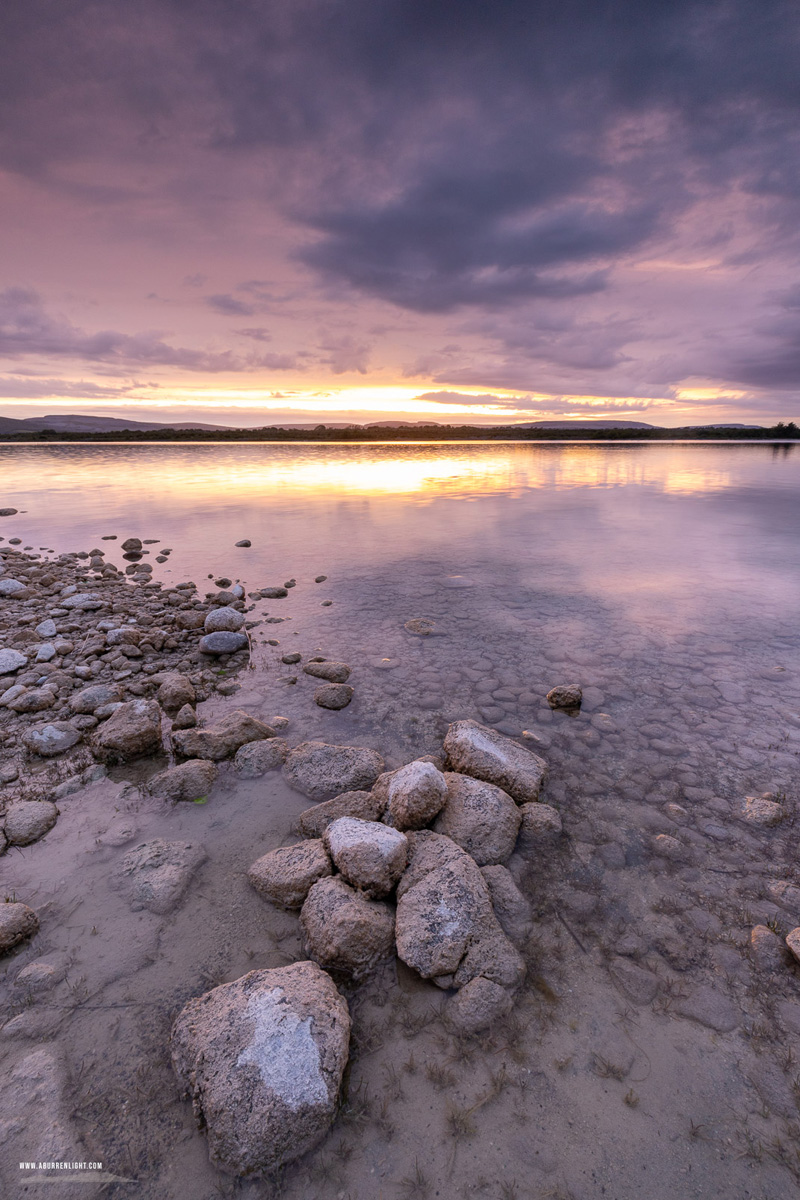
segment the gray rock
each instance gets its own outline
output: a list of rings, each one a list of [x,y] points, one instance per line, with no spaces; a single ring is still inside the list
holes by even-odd
[[[19,698],[25,694],[27,690],[25,686],[21,684],[14,684],[0,694],[0,706],[7,707]]]
[[[502,929],[511,942],[518,948],[525,945],[532,931],[533,925],[531,905],[519,889],[508,869],[500,865],[488,865],[481,868],[481,873],[488,887],[494,912]]]
[[[472,979],[482,976],[506,988],[518,987],[524,976],[524,962],[501,928],[494,913],[488,887],[473,859],[447,837],[428,831],[409,834],[410,863],[397,888],[396,936],[398,956],[421,975],[446,988],[461,988]]]
[[[357,980],[366,976],[381,962],[392,956],[394,949],[394,914],[386,902],[366,898],[338,877],[321,879],[311,887],[300,914],[300,921],[305,947],[310,956],[322,966],[347,972]]]
[[[471,719],[452,723],[444,740],[444,747],[450,765],[453,770],[494,784],[504,790],[518,803],[535,801],[547,772],[547,764],[539,757],[507,737]]]
[[[289,751],[287,742],[283,739],[277,737],[266,740],[248,743],[240,747],[235,756],[234,763],[234,769],[241,778],[251,779],[261,777],[269,771],[283,766]]]
[[[200,758],[218,761],[234,756],[240,747],[248,743],[273,738],[276,734],[272,728],[243,710],[234,710],[215,724],[202,729],[190,729],[173,733],[173,742],[178,753],[186,758]]]
[[[201,846],[190,843],[168,842],[163,839],[155,839],[138,846],[125,855],[114,877],[114,883],[124,891],[133,911],[145,909],[164,916],[177,907],[198,867],[206,860],[207,854]]]
[[[177,766],[171,767],[152,778],[148,785],[148,790],[151,795],[174,803],[186,801],[192,802],[207,797],[217,777],[218,771],[214,763],[206,760],[190,760]]]
[[[0,581],[0,598],[10,598],[16,595],[20,595],[27,592],[27,585],[21,581],[10,578],[2,578]]]
[[[446,803],[439,813],[433,827],[436,832],[448,836],[471,855],[480,866],[505,862],[514,851],[521,820],[520,809],[508,794],[495,785],[453,772],[447,772],[444,776],[447,786]]]
[[[200,641],[199,648],[201,653],[215,656],[233,653],[248,648],[249,644],[246,634],[238,632],[230,632],[222,631],[205,635]]]
[[[316,690],[314,700],[317,705],[323,708],[331,710],[341,710],[349,705],[354,695],[354,690],[351,686],[344,684],[326,684]]]
[[[400,830],[414,830],[423,828],[431,822],[441,810],[447,798],[447,782],[442,772],[429,760],[418,759],[392,772],[386,772],[376,781],[374,793],[385,804],[384,821]]]
[[[122,543],[121,548],[123,551],[137,553],[142,551],[143,547],[142,541],[136,537],[131,537]]]
[[[742,811],[742,818],[750,824],[764,828],[773,828],[786,818],[786,812],[782,805],[774,801],[769,794],[758,797],[746,797]]]
[[[121,704],[96,733],[92,742],[93,751],[98,758],[108,763],[127,762],[147,755],[159,753],[162,749],[161,730],[161,709],[156,701],[138,698]]]
[[[582,688],[576,684],[556,686],[548,692],[546,698],[551,708],[559,710],[576,710],[580,708],[582,700]]]
[[[113,703],[121,702],[121,694],[118,686],[106,684],[95,684],[77,691],[69,699],[69,706],[74,713],[83,714],[94,714],[97,709]]]
[[[0,676],[10,674],[18,670],[26,665],[28,661],[27,656],[14,649],[6,648],[0,648]]]
[[[99,595],[92,593],[77,593],[61,600],[61,607],[69,610],[90,611],[98,609],[103,606],[103,600]]]
[[[333,874],[330,857],[321,839],[313,839],[288,847],[280,847],[266,854],[253,863],[248,872],[248,881],[260,895],[281,907],[289,909],[301,908],[311,887],[319,880]]]
[[[207,634],[226,631],[233,632],[239,632],[245,623],[245,616],[236,609],[228,605],[209,611],[204,620],[204,629]]]
[[[290,751],[284,766],[284,776],[289,786],[314,800],[320,801],[330,799],[350,790],[363,790],[371,788],[384,768],[384,761],[378,752],[359,747],[330,745],[322,742],[311,741],[303,743]]]
[[[334,863],[347,882],[373,898],[385,897],[392,891],[406,867],[408,856],[408,840],[404,834],[375,821],[366,821],[352,816],[342,816],[328,825],[323,835],[324,844]]]
[[[56,823],[59,813],[56,805],[47,801],[31,801],[17,800],[10,803],[6,811],[4,831],[9,844],[22,846],[34,843],[46,834]]]
[[[36,662],[49,662],[57,656],[57,651],[54,645],[50,643],[43,643],[38,650],[35,659]]]
[[[35,632],[40,638],[48,640],[56,637],[57,633],[57,629],[55,621],[50,618],[47,618],[35,627]]]
[[[184,674],[177,672],[165,672],[151,677],[159,686],[156,698],[161,706],[167,711],[172,712],[180,709],[187,705],[194,705],[196,698],[195,688],[190,679]]]
[[[673,1005],[672,1012],[719,1032],[730,1032],[740,1024],[739,1010],[727,995],[717,988],[707,985],[699,987],[687,997],[678,999]]]
[[[461,1034],[472,1035],[490,1028],[509,1014],[513,1006],[513,994],[507,989],[492,981],[481,976],[477,976],[460,989],[450,1001],[446,1010],[446,1018],[451,1027]]]
[[[0,516],[9,516],[16,515],[19,511],[15,508],[8,507],[6,508],[0,508]]]
[[[188,1002],[175,1023],[170,1040],[175,1073],[191,1095],[196,1118],[207,1133],[211,1162],[235,1175],[244,1176],[275,1170],[312,1150],[325,1136],[334,1118],[349,1047],[350,1021],[347,1005],[328,976],[313,963],[303,962],[277,969],[256,971]]]
[[[345,816],[359,818],[364,821],[379,821],[384,811],[383,803],[373,793],[365,791],[349,791],[333,799],[307,809],[299,816],[298,827],[300,832],[309,837],[321,837],[332,821]]]
[[[645,1005],[651,1003],[659,990],[659,979],[649,971],[636,965],[628,959],[620,956],[612,960],[609,966],[609,970],[613,980],[627,998],[637,1005]]]
[[[785,964],[785,953],[784,944],[778,936],[769,928],[763,925],[757,925],[751,930],[749,947],[751,958],[757,968],[764,971],[775,971],[783,968]]]
[[[0,903],[0,953],[4,953],[12,949],[21,942],[37,933],[39,928],[39,921],[35,912],[25,904],[17,902]]]
[[[65,962],[52,963],[42,959],[38,959],[24,967],[17,975],[14,981],[15,985],[28,991],[35,992],[42,992],[50,990],[66,976],[67,966]]]
[[[537,847],[550,842],[562,833],[562,823],[561,818],[557,810],[548,805],[537,802],[531,802],[520,806],[521,821],[519,835],[519,845],[521,850],[531,850]]]
[[[52,690],[42,687],[22,691],[13,699],[6,701],[6,707],[18,713],[33,713],[43,711],[54,706],[56,698]]]
[[[24,744],[28,750],[43,757],[54,757],[67,751],[77,744],[81,740],[82,734],[68,722],[58,721],[32,727],[23,733],[22,738]]]
[[[323,661],[325,662],[309,662],[303,668],[304,673],[314,677],[322,679],[335,684],[345,684],[350,674],[351,669],[347,664],[340,662]]]
[[[266,587],[261,589],[260,590],[260,596],[265,599],[273,599],[284,598],[288,596],[288,590],[283,587]]]

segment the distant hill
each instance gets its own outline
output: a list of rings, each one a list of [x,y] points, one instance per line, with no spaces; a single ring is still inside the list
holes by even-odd
[[[580,421],[573,420],[569,421],[544,421],[520,423],[516,423],[508,428],[549,429],[653,429],[658,427],[643,422],[620,420],[600,420]]]
[[[227,426],[207,424],[196,422],[167,423],[144,422],[123,418],[113,418],[65,414],[21,419],[0,417],[0,432],[6,433],[32,431],[39,432],[46,429],[68,433],[100,433],[121,431],[128,429],[134,431],[156,431],[160,429],[199,429],[209,431],[221,431],[231,428]]]

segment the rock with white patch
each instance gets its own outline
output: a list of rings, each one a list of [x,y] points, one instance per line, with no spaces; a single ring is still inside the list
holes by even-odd
[[[299,962],[283,968],[256,971],[189,1001],[174,1024],[171,1037],[172,1062],[177,1076],[190,1095],[198,1123],[206,1132],[211,1162],[237,1176],[256,1175],[277,1169],[310,1151],[323,1139],[334,1118],[349,1047],[350,1019],[346,1003],[331,980],[314,962]]]
[[[28,750],[43,757],[55,757],[74,747],[81,739],[81,733],[67,721],[56,721],[30,728],[24,732],[21,739]]]
[[[461,720],[450,725],[444,740],[444,749],[452,770],[496,785],[504,790],[519,804],[536,800],[547,773],[547,764],[538,756],[504,735],[473,720]]]
[[[321,879],[311,887],[300,914],[300,921],[305,947],[310,956],[322,966],[347,972],[357,980],[366,976],[380,963],[390,957],[394,950],[394,915],[389,905],[382,901],[368,899],[348,885],[340,876]]]
[[[386,897],[395,886],[406,867],[408,856],[408,839],[404,834],[379,822],[344,816],[335,820],[324,830],[323,841],[334,863],[347,882],[374,898]]]
[[[505,988],[516,988],[524,977],[524,962],[501,928],[493,909],[489,889],[474,860],[448,837],[428,831],[409,834],[410,863],[397,888],[396,940],[398,956],[422,976],[445,988],[460,988],[479,975]]]

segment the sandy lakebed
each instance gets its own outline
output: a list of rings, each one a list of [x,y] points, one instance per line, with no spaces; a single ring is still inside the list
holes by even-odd
[[[633,582],[632,542],[606,543],[604,563],[620,580],[602,593],[574,580],[574,554],[555,572],[551,544],[492,550],[477,505],[465,505],[435,554],[429,539],[416,554],[382,558],[375,547],[390,523],[372,530],[369,554],[346,565],[329,529],[292,558],[290,537],[266,567],[250,522],[209,557],[216,573],[173,578],[155,520],[96,522],[76,557],[22,513],[3,517],[0,582],[17,580],[0,602],[0,738],[0,803],[9,843],[0,861],[4,898],[32,909],[38,919],[0,959],[3,1195],[211,1200],[219,1196],[300,1200],[389,1200],[393,1197],[660,1200],[695,1197],[772,1200],[800,1194],[800,1063],[800,971],[783,940],[800,922],[796,813],[800,731],[795,600],[787,579],[706,538],[698,558],[676,523],[666,526],[647,594]],[[509,1009],[475,1034],[451,1020],[458,991],[432,983],[392,954],[359,977],[331,970],[353,1025],[335,1119],[316,1147],[283,1168],[244,1178],[215,1165],[171,1058],[170,1032],[187,1002],[256,971],[285,968],[308,957],[297,912],[269,903],[247,877],[255,860],[303,840],[298,822],[317,800],[280,761],[310,741],[373,751],[389,772],[423,758],[454,776],[443,746],[453,725],[467,720],[544,760],[548,772],[535,803],[557,811],[559,823],[529,828],[502,864],[521,895],[516,909],[499,915],[525,971]],[[220,726],[232,733],[205,793],[173,801],[154,780]],[[247,645],[229,657],[201,650],[208,615],[223,609],[239,614]],[[163,844],[178,848],[160,889],[137,888],[131,854]],[[790,507],[780,501],[764,522],[766,555],[791,534]],[[235,758],[237,737],[244,745],[282,743],[270,766]],[[31,732],[50,724],[75,742],[44,756]],[[582,687],[581,708],[552,709],[546,694],[567,683]],[[314,699],[325,686],[353,688],[342,709],[323,708]],[[19,1169],[44,1160],[103,1165],[75,1173]],[[349,668],[342,684],[305,672],[314,660]],[[123,704],[139,706],[117,738],[104,734]],[[405,515],[428,536],[436,506]],[[145,543],[126,564],[119,549],[129,534]],[[641,511],[632,522],[640,549],[651,541]],[[638,608],[612,602],[618,588],[635,594]],[[719,580],[682,569],[702,559]],[[591,529],[580,547],[591,561]],[[720,481],[703,493],[715,504]]]

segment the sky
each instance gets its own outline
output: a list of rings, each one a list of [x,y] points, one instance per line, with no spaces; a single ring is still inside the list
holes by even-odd
[[[7,0],[0,13],[0,415],[22,417],[66,412],[249,426],[290,422],[421,420],[486,423],[611,418],[665,425],[800,420],[800,11],[793,0],[165,0]]]

